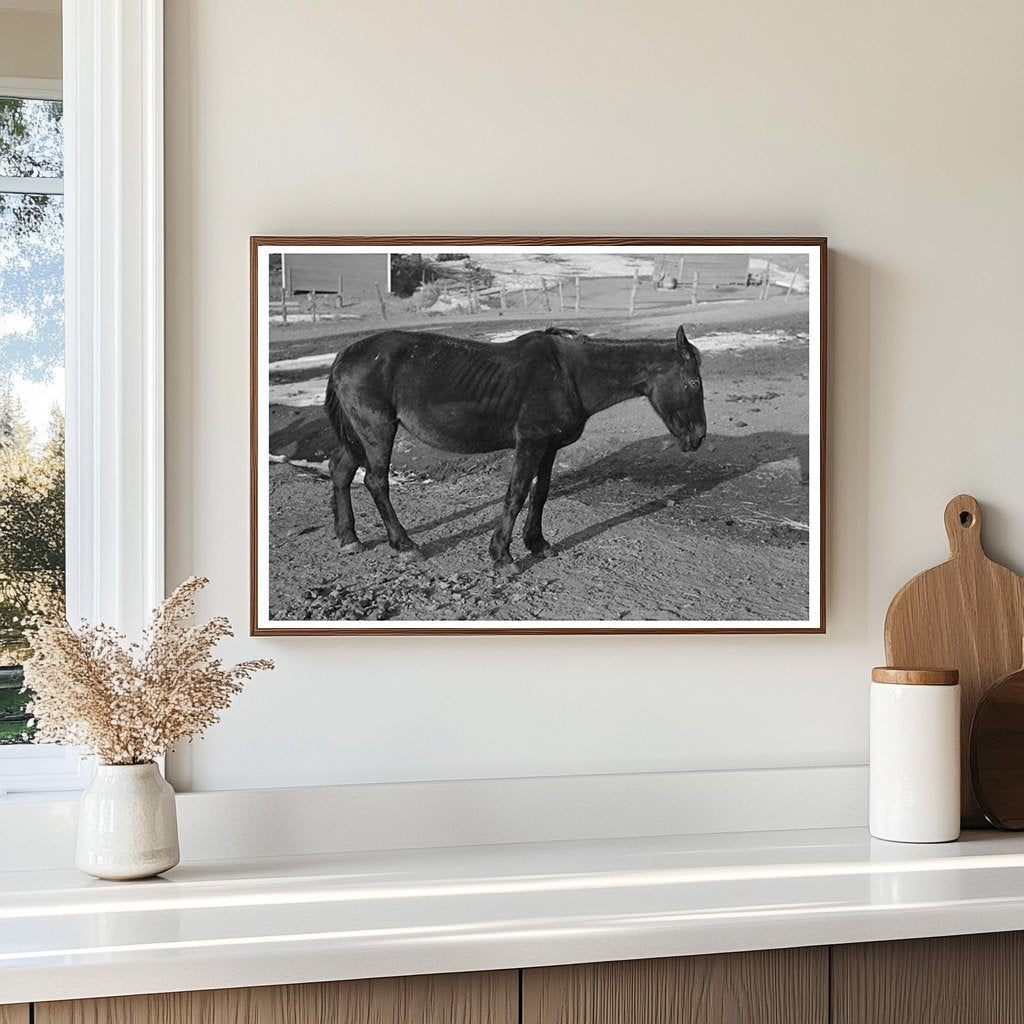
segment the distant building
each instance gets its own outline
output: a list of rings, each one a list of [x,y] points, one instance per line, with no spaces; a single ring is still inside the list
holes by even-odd
[[[290,296],[310,293],[315,291],[319,294],[342,294],[344,303],[349,303],[377,298],[377,287],[384,296],[389,292],[389,254],[317,253],[286,253],[282,255],[285,292]]]
[[[691,283],[695,272],[699,274],[699,282],[702,287],[722,287],[734,285],[746,285],[748,276],[750,259],[747,253],[724,253],[720,254],[687,254],[680,258],[680,266],[676,268],[665,267],[666,271],[671,274],[676,270],[680,286],[685,286]]]

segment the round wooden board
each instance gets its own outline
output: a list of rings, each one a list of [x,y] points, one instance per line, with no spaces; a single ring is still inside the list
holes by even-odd
[[[1018,830],[1024,829],[1024,667],[995,683],[980,701],[972,725],[970,743],[970,775],[975,797],[988,822],[1000,828]]]

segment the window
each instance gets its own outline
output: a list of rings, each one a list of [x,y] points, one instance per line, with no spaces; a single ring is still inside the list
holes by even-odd
[[[64,573],[68,617],[109,623],[134,636],[140,633],[146,615],[164,595],[163,534],[163,0],[105,0],[104,4],[68,3],[63,7],[63,159],[38,158],[38,165],[5,166],[0,183],[6,204],[34,204],[62,214],[64,238],[64,360],[66,368],[66,558]],[[0,794],[59,793],[81,788],[91,775],[91,764],[72,751],[30,743],[0,744]],[[61,84],[0,79],[0,98],[61,101]],[[59,365],[47,376],[35,363],[29,368],[59,392]],[[13,251],[12,228],[7,227],[3,244]],[[49,400],[44,394],[39,415],[46,422]],[[63,197],[59,163],[66,165]],[[9,721],[6,725],[24,729],[24,722]],[[29,145],[19,128],[18,144]],[[17,717],[17,708],[0,714]]]
[[[64,433],[64,260],[63,111],[58,89],[47,83],[10,84],[0,80],[0,787],[29,788],[24,777],[60,776],[62,785],[74,786],[80,774],[74,755],[50,746],[30,746],[33,726],[24,706],[30,696],[22,692],[21,660],[30,652],[30,638],[25,629],[25,616],[42,602],[63,602],[65,582]]]

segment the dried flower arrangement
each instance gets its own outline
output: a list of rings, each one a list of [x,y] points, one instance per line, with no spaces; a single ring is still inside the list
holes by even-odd
[[[36,741],[80,747],[95,753],[102,763],[115,765],[146,764],[185,739],[195,737],[213,724],[252,673],[274,668],[272,660],[250,660],[226,669],[212,650],[221,639],[234,635],[226,618],[218,617],[203,625],[189,626],[197,595],[209,580],[195,577],[185,580],[155,612],[140,644],[128,644],[125,636],[110,627],[83,622],[76,631],[63,616],[38,618],[32,640],[34,654],[25,662],[25,688],[34,694],[28,708],[37,720]]]

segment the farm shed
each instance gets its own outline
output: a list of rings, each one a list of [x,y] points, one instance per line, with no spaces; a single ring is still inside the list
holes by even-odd
[[[315,291],[322,294],[336,294],[342,292],[346,302],[356,301],[362,298],[376,298],[378,286],[381,293],[386,294],[389,286],[389,254],[313,253],[287,253],[282,255],[287,295],[306,294]]]

